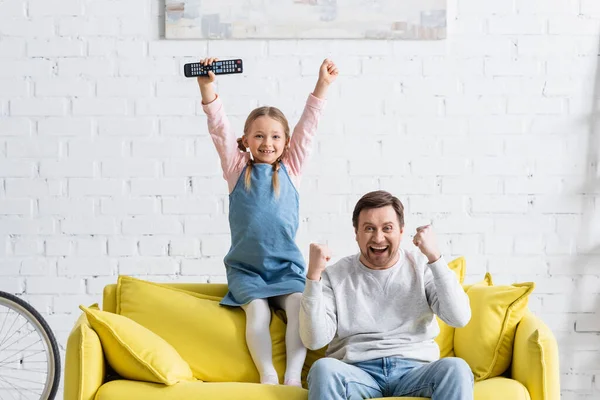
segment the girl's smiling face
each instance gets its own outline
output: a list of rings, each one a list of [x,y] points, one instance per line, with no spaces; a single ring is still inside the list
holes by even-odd
[[[288,141],[285,134],[285,130],[282,124],[275,119],[265,116],[260,116],[253,121],[248,134],[244,135],[243,140],[244,146],[249,148],[255,162],[273,164],[283,153]]]

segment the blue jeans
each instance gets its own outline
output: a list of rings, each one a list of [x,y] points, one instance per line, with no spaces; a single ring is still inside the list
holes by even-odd
[[[463,359],[453,357],[445,358],[429,363],[395,357],[387,357],[351,364],[346,363],[332,358],[323,358],[316,361],[311,367],[308,377],[309,400],[344,400],[367,399],[382,397],[423,397],[435,400],[473,400],[473,375],[467,363]]]

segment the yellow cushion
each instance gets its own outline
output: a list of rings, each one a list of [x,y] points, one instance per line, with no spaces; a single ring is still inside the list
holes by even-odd
[[[450,357],[454,356],[453,348],[454,336],[454,328],[448,325],[436,316],[440,331],[435,340],[440,349],[440,357]],[[462,285],[466,270],[466,261],[464,257],[460,257],[448,263],[449,268],[456,274],[458,280]]]
[[[189,366],[180,356],[174,348],[158,336],[142,326],[127,318],[119,315],[80,306],[86,314],[91,326],[100,338],[105,355],[109,363],[118,374],[127,379],[161,383],[172,385],[182,380],[192,380],[193,376]]]
[[[204,295],[184,291],[124,276],[120,276],[118,281],[117,294],[117,307],[118,313],[131,319],[151,330],[171,344],[189,364],[195,376],[203,381],[216,382],[259,382],[260,378],[247,347],[245,339],[246,318],[242,308],[222,306],[216,301],[206,299]],[[281,381],[285,370],[285,332],[286,326],[279,314],[273,314],[270,329],[273,346],[273,361]]]
[[[241,383],[225,382],[221,383],[207,382],[181,382],[172,386],[166,386],[149,383],[118,380],[103,385],[98,392],[97,400],[282,400],[307,400],[307,390],[295,387],[282,385],[263,385],[255,383]]]
[[[474,285],[468,289],[467,294],[469,296],[472,313],[470,322],[464,327],[455,329],[454,348],[456,356],[464,359],[472,369],[476,381],[487,379],[502,374],[508,367],[511,361],[516,327],[527,309],[528,297],[535,287],[533,282],[524,283],[505,286]]]
[[[102,385],[105,372],[105,367],[102,346],[99,338],[97,334],[91,327],[84,312],[82,313],[68,337],[65,364],[69,368],[65,368],[64,377],[64,393],[65,399],[76,400],[93,400],[98,389]],[[88,308],[98,310],[98,305],[94,304]]]

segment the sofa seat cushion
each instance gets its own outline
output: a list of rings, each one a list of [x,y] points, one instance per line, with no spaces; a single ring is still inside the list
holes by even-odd
[[[307,400],[307,390],[299,388],[281,385],[264,385],[253,383],[235,383],[188,381],[169,386],[145,382],[122,380],[116,380],[105,384],[100,387],[95,400],[219,400]]]
[[[100,387],[95,400],[219,400],[307,400],[308,392],[304,389],[280,385],[263,385],[252,383],[214,383],[195,381],[183,381],[171,386],[145,382],[122,380],[117,380],[105,384]],[[474,392],[474,400],[531,400],[528,391],[522,384],[515,380],[502,377],[497,377],[475,383]],[[428,400],[424,398],[407,397],[393,397],[385,400]]]

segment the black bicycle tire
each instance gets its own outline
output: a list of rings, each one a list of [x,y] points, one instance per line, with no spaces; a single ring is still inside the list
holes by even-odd
[[[49,361],[54,363],[54,371],[55,371],[50,392],[48,398],[42,400],[53,400],[55,397],[59,387],[61,372],[61,365],[59,349],[56,337],[46,321],[42,316],[31,304],[16,296],[6,292],[0,291],[0,297],[4,298],[24,308],[39,322],[43,329],[49,340],[52,351],[52,357],[49,357]]]

